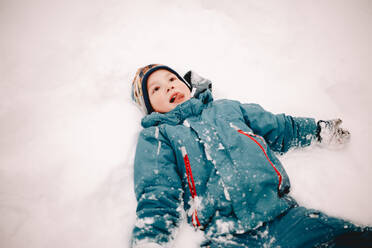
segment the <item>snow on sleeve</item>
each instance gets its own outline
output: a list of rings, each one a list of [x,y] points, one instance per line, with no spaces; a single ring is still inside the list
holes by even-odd
[[[135,245],[144,240],[157,243],[163,246],[171,242],[178,227],[182,214],[179,207],[182,203],[182,197],[183,193],[181,180],[177,172],[177,167],[173,150],[162,136],[158,128],[149,128],[142,132],[138,142],[134,167],[135,187],[135,191],[137,199],[137,221],[133,231],[133,244]]]

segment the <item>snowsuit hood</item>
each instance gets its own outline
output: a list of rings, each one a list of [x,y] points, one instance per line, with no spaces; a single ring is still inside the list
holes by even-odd
[[[213,101],[210,90],[206,90],[197,97],[184,102],[166,114],[153,113],[141,119],[143,128],[140,134],[137,146],[134,168],[135,191],[137,200],[137,222],[133,232],[133,242],[137,243],[145,240],[161,244],[167,243],[171,240],[182,216],[182,208],[186,211],[188,221],[205,232],[207,236],[211,237],[233,233],[242,233],[255,229],[264,223],[272,220],[296,204],[288,194],[290,186],[288,176],[274,152],[283,153],[292,147],[309,145],[316,135],[316,122],[310,118],[297,118],[281,114],[275,115],[266,111],[256,104],[242,104],[236,101],[226,100]]]

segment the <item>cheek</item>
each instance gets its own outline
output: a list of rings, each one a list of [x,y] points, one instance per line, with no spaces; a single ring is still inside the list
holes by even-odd
[[[160,108],[164,106],[166,106],[167,103],[165,98],[161,95],[156,95],[151,97],[150,98],[150,102],[153,108],[155,109]]]
[[[150,102],[152,106],[153,104],[153,106],[158,104],[159,100],[158,102],[158,97],[154,96],[153,96],[151,97],[150,98]]]
[[[186,85],[185,87],[185,91],[184,89],[186,101],[187,100],[191,98],[191,93],[188,87]]]
[[[187,91],[186,96],[187,100],[191,98],[191,93],[189,89],[187,87],[187,89],[186,93]]]

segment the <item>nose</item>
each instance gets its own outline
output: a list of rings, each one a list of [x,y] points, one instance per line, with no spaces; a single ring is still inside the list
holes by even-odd
[[[174,89],[174,86],[173,85],[169,85],[167,88],[167,92],[168,92],[172,89]]]

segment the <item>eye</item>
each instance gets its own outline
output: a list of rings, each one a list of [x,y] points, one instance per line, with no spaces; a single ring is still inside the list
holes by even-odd
[[[171,77],[170,80],[172,82],[176,80],[176,77]]]
[[[157,86],[153,88],[153,93],[154,93],[160,89],[160,88],[161,87]]]

